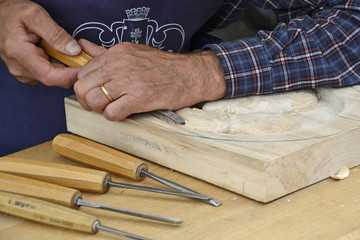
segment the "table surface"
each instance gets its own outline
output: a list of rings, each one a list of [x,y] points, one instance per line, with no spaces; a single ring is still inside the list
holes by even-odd
[[[79,210],[99,217],[102,225],[118,229],[152,239],[165,240],[178,239],[205,240],[234,239],[330,239],[360,239],[360,167],[351,168],[349,177],[343,180],[328,179],[266,204],[255,201],[226,190],[152,163],[148,162],[150,172],[179,183],[192,189],[211,196],[223,202],[221,206],[215,207],[202,201],[182,197],[159,194],[128,189],[119,189],[113,188],[106,194],[83,193],[84,200],[181,219],[185,222],[180,225],[169,224],[101,210],[83,207]],[[54,227],[32,222],[0,213],[0,240],[37,239],[50,239],[54,240],[61,239],[102,239],[106,240],[119,239],[117,236],[102,232],[93,235]],[[16,153],[8,156],[70,164],[76,164],[53,152],[50,141],[45,143]],[[157,187],[164,186],[150,179],[146,179],[136,184]],[[116,181],[135,184],[132,181],[112,175],[112,180]]]

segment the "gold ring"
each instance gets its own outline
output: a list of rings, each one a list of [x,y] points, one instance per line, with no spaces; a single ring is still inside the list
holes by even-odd
[[[101,89],[110,102],[113,102],[114,100],[110,94],[106,89],[103,84],[102,86],[101,84]]]

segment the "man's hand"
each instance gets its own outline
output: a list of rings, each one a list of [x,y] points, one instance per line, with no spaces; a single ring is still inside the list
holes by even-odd
[[[71,68],[67,68],[63,65],[59,63],[51,63],[48,56],[36,45],[41,38],[56,50],[69,55],[75,55],[79,53],[81,49],[77,43],[64,29],[57,25],[49,15],[42,7],[31,1],[25,0],[0,0],[0,56],[8,66],[10,72],[20,81],[24,83],[34,84],[39,81],[49,86],[70,87],[76,80],[79,69]]]
[[[148,46],[129,43],[120,43],[107,50],[94,45],[87,41],[79,41],[84,51],[95,57],[83,67],[78,76],[78,80],[74,86],[76,94],[81,105],[87,110],[92,110],[103,114],[108,120],[120,120],[134,113],[165,109],[175,110],[204,101],[215,100],[223,97],[225,93],[225,82],[222,69],[215,55],[209,51],[191,54],[178,54],[168,53]],[[115,100],[111,103],[101,89],[102,84]]]

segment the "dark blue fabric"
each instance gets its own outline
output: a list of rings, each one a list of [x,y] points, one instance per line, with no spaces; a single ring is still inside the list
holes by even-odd
[[[33,86],[21,83],[9,74],[7,68],[2,61],[0,64],[0,150],[0,156],[32,146],[52,139],[58,133],[66,131],[64,108],[64,97],[74,94],[72,89],[63,89],[52,87],[47,87],[42,84]]]
[[[131,41],[155,47],[172,52],[184,52],[188,50],[191,38],[218,9],[223,1],[222,0],[172,1],[166,0],[162,1],[126,0],[106,0],[100,1],[96,0],[54,0],[50,1],[38,0],[36,2],[43,6],[57,23],[64,28],[77,39],[85,38],[97,44],[107,47],[122,41]],[[63,98],[73,94],[73,89],[62,89],[54,87],[47,87],[41,84],[33,86],[20,83],[14,77],[10,75],[4,63],[0,61],[0,156],[4,155],[50,140],[59,133],[66,131],[64,107]]]
[[[103,42],[111,42],[116,43],[129,40],[124,36],[129,36],[131,31],[141,26],[142,35],[148,34],[148,45],[153,46],[154,41],[159,42],[165,38],[162,48],[164,50],[170,50],[175,52],[184,51],[188,49],[191,38],[215,13],[221,7],[222,0],[172,1],[154,1],[134,0],[130,1],[126,0],[104,0],[100,2],[92,0],[81,0],[75,1],[71,0],[55,1],[36,0],[36,2],[43,6],[59,24],[72,34],[78,29],[82,30],[75,35],[76,39],[85,38],[99,45],[109,46]],[[178,48],[182,37],[177,25],[180,25],[183,29],[185,34],[183,48]],[[128,12],[145,13],[139,9],[147,9],[147,14],[141,15],[136,19],[130,19],[134,17]],[[130,29],[132,24],[135,24],[134,29]],[[98,38],[101,32],[102,41]],[[147,25],[150,29],[144,29]],[[144,44],[146,42],[139,42]]]

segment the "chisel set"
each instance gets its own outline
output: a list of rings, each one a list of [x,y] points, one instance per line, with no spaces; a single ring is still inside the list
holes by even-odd
[[[81,192],[106,193],[111,187],[131,189],[191,198],[204,201],[214,206],[219,206],[222,202],[158,176],[150,172],[146,163],[135,157],[84,138],[69,134],[60,134],[54,138],[52,144],[54,151],[69,159],[91,167],[91,168],[34,160],[4,157],[0,158],[0,212],[2,212],[38,222],[90,233],[95,233],[100,230],[116,234],[128,239],[148,239],[143,237],[101,225],[99,220],[93,216],[77,211],[81,206],[95,208],[173,224],[181,224],[182,220],[163,216],[91,202],[82,199]],[[146,177],[157,181],[171,188],[158,188],[112,181],[110,174],[115,174],[138,182]]]

